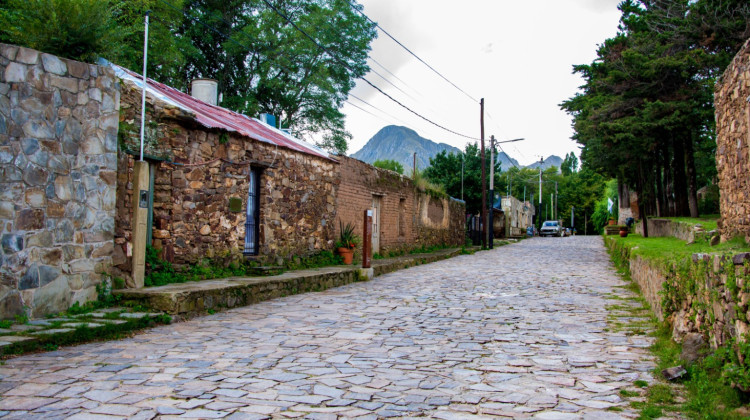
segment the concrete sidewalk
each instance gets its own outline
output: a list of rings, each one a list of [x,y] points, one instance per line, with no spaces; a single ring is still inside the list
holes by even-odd
[[[360,266],[335,266],[285,272],[279,275],[252,277],[237,277],[182,283],[139,289],[116,290],[112,293],[122,296],[124,303],[142,305],[156,311],[165,312],[172,315],[189,316],[212,310],[217,310],[243,306],[280,297],[306,292],[321,291],[359,281],[370,280],[361,273]],[[373,260],[372,265],[374,277],[397,270],[450,258],[461,254],[463,249],[451,248],[428,253],[406,255],[387,259]]]

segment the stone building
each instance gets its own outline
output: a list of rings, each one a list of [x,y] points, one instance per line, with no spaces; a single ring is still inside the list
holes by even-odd
[[[96,286],[111,263],[113,248],[119,95],[118,83],[111,69],[60,58],[29,49],[0,43],[0,224],[2,228],[0,259],[0,319],[25,314],[36,317],[65,310],[76,301],[80,303],[97,298]]]
[[[746,237],[750,236],[750,107],[748,103],[750,99],[750,40],[748,40],[734,58],[716,85],[715,92],[716,136],[717,145],[716,160],[720,193],[720,231],[723,240],[739,235]]]
[[[519,200],[512,196],[503,196],[501,200],[500,206],[495,206],[501,208],[504,214],[505,220],[505,237],[517,237],[526,235],[526,227],[533,225],[533,217],[535,213],[535,208],[528,201],[524,202]]]
[[[444,244],[462,245],[464,236],[463,202],[419,192],[410,180],[346,157],[332,155],[265,123],[202,101],[149,79],[147,93],[144,157],[152,173],[148,188],[137,195],[139,204],[149,209],[147,243],[160,250],[162,258],[178,265],[193,264],[207,257],[221,263],[248,258],[270,263],[333,249],[338,220],[354,221],[362,232],[362,212],[373,205],[380,210],[379,235],[381,250]],[[97,287],[108,274],[129,279],[132,261],[133,166],[140,157],[140,120],[142,81],[137,74],[111,64],[91,65],[0,43],[0,227],[0,320],[24,314],[37,318],[97,298]]]
[[[389,251],[399,251],[406,248],[425,247],[444,244],[463,245],[465,240],[465,205],[462,201],[419,190],[410,178],[389,170],[378,168],[353,158],[339,156],[340,183],[336,200],[337,219],[344,223],[353,223],[356,227],[355,233],[362,234],[364,221],[364,210],[374,208],[372,250],[385,256]],[[336,234],[340,233],[338,220],[335,227]]]
[[[150,164],[152,174],[148,193],[149,221],[147,242],[160,251],[163,259],[180,265],[194,263],[206,258],[224,262],[249,257],[267,262],[315,253],[332,247],[332,223],[336,215],[335,200],[338,178],[338,162],[326,152],[297,139],[260,121],[199,100],[165,85],[149,80],[147,89],[145,158]],[[139,75],[113,65],[122,80],[117,189],[117,216],[115,228],[115,246],[118,253],[117,267],[124,277],[130,270],[133,164],[139,157],[140,140],[139,136],[142,83]]]

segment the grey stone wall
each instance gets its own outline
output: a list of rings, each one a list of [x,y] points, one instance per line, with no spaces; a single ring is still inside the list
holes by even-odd
[[[34,318],[65,310],[72,304],[96,298],[96,286],[109,266],[113,248],[119,100],[119,86],[111,71],[97,66],[60,58],[28,49],[0,43],[0,203],[0,308],[0,318],[9,318],[25,313]]]

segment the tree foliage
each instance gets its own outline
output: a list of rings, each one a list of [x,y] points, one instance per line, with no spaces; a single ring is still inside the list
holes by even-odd
[[[219,30],[214,33],[190,19],[185,19],[178,32],[180,37],[191,40],[191,46],[185,50],[186,64],[180,70],[185,82],[194,78],[205,77],[218,79],[223,96],[223,106],[252,116],[264,112],[279,116],[281,125],[304,137],[317,133],[321,139],[318,144],[329,150],[344,154],[349,136],[344,127],[344,116],[339,110],[357,78],[363,76],[369,69],[366,62],[371,42],[376,35],[373,25],[355,10],[359,5],[352,6],[346,0],[272,0],[272,4],[325,47],[327,51],[321,49],[260,0],[187,0],[184,7],[190,16]]]
[[[463,198],[466,203],[466,213],[478,214],[481,209],[482,192],[481,185],[481,151],[477,143],[466,144],[465,151],[461,154],[448,153],[444,150],[429,160],[431,165],[424,170],[423,175],[433,183],[443,185],[447,194],[453,197],[462,198],[462,172],[463,174]],[[490,155],[489,150],[485,150],[485,163],[486,173],[489,181],[490,165]],[[500,163],[495,163],[495,169],[496,182],[499,178]]]
[[[574,137],[583,147],[581,158],[592,170],[636,188],[643,213],[697,216],[697,188],[710,182],[715,173],[714,148],[713,86],[717,78],[750,33],[750,6],[745,0],[625,0],[619,5],[622,15],[618,34],[599,46],[596,60],[590,64],[574,66],[574,71],[586,80],[579,93],[560,105],[573,116]]]
[[[116,5],[107,1],[93,0],[8,0],[0,14],[0,39],[4,42],[20,45],[76,60],[90,62],[101,56],[117,59],[121,58],[126,50],[125,41],[130,34],[127,28],[120,28],[115,16],[119,11]]]

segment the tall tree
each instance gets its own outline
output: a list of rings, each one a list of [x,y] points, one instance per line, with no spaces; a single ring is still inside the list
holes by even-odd
[[[329,150],[341,153],[345,153],[350,135],[344,128],[344,115],[339,110],[357,78],[362,76],[370,69],[366,63],[371,41],[376,37],[374,26],[355,10],[362,7],[344,0],[269,0],[273,7],[269,7],[264,0],[186,0],[185,7],[191,18],[185,18],[178,35],[192,41],[192,46],[185,51],[186,64],[181,70],[185,85],[190,79],[202,77],[218,79],[223,98],[222,106],[250,115],[266,112],[279,116],[281,126],[289,128],[298,136],[310,138],[314,134],[320,138],[319,145]],[[276,12],[274,8],[278,10],[304,31],[314,37],[326,50],[321,49]],[[218,30],[214,33],[193,20],[197,19]]]
[[[562,107],[573,116],[574,139],[583,145],[582,158],[593,169],[636,188],[642,208],[640,213],[666,212],[670,215],[697,215],[697,197],[698,179],[706,180],[713,171],[705,159],[699,158],[700,165],[696,166],[695,151],[709,149],[713,134],[713,83],[733,54],[749,34],[750,7],[744,2],[729,0],[626,0],[619,5],[622,15],[619,33],[614,38],[606,40],[597,51],[598,58],[589,65],[575,66],[574,71],[582,75],[586,81],[580,93],[563,103]]]

